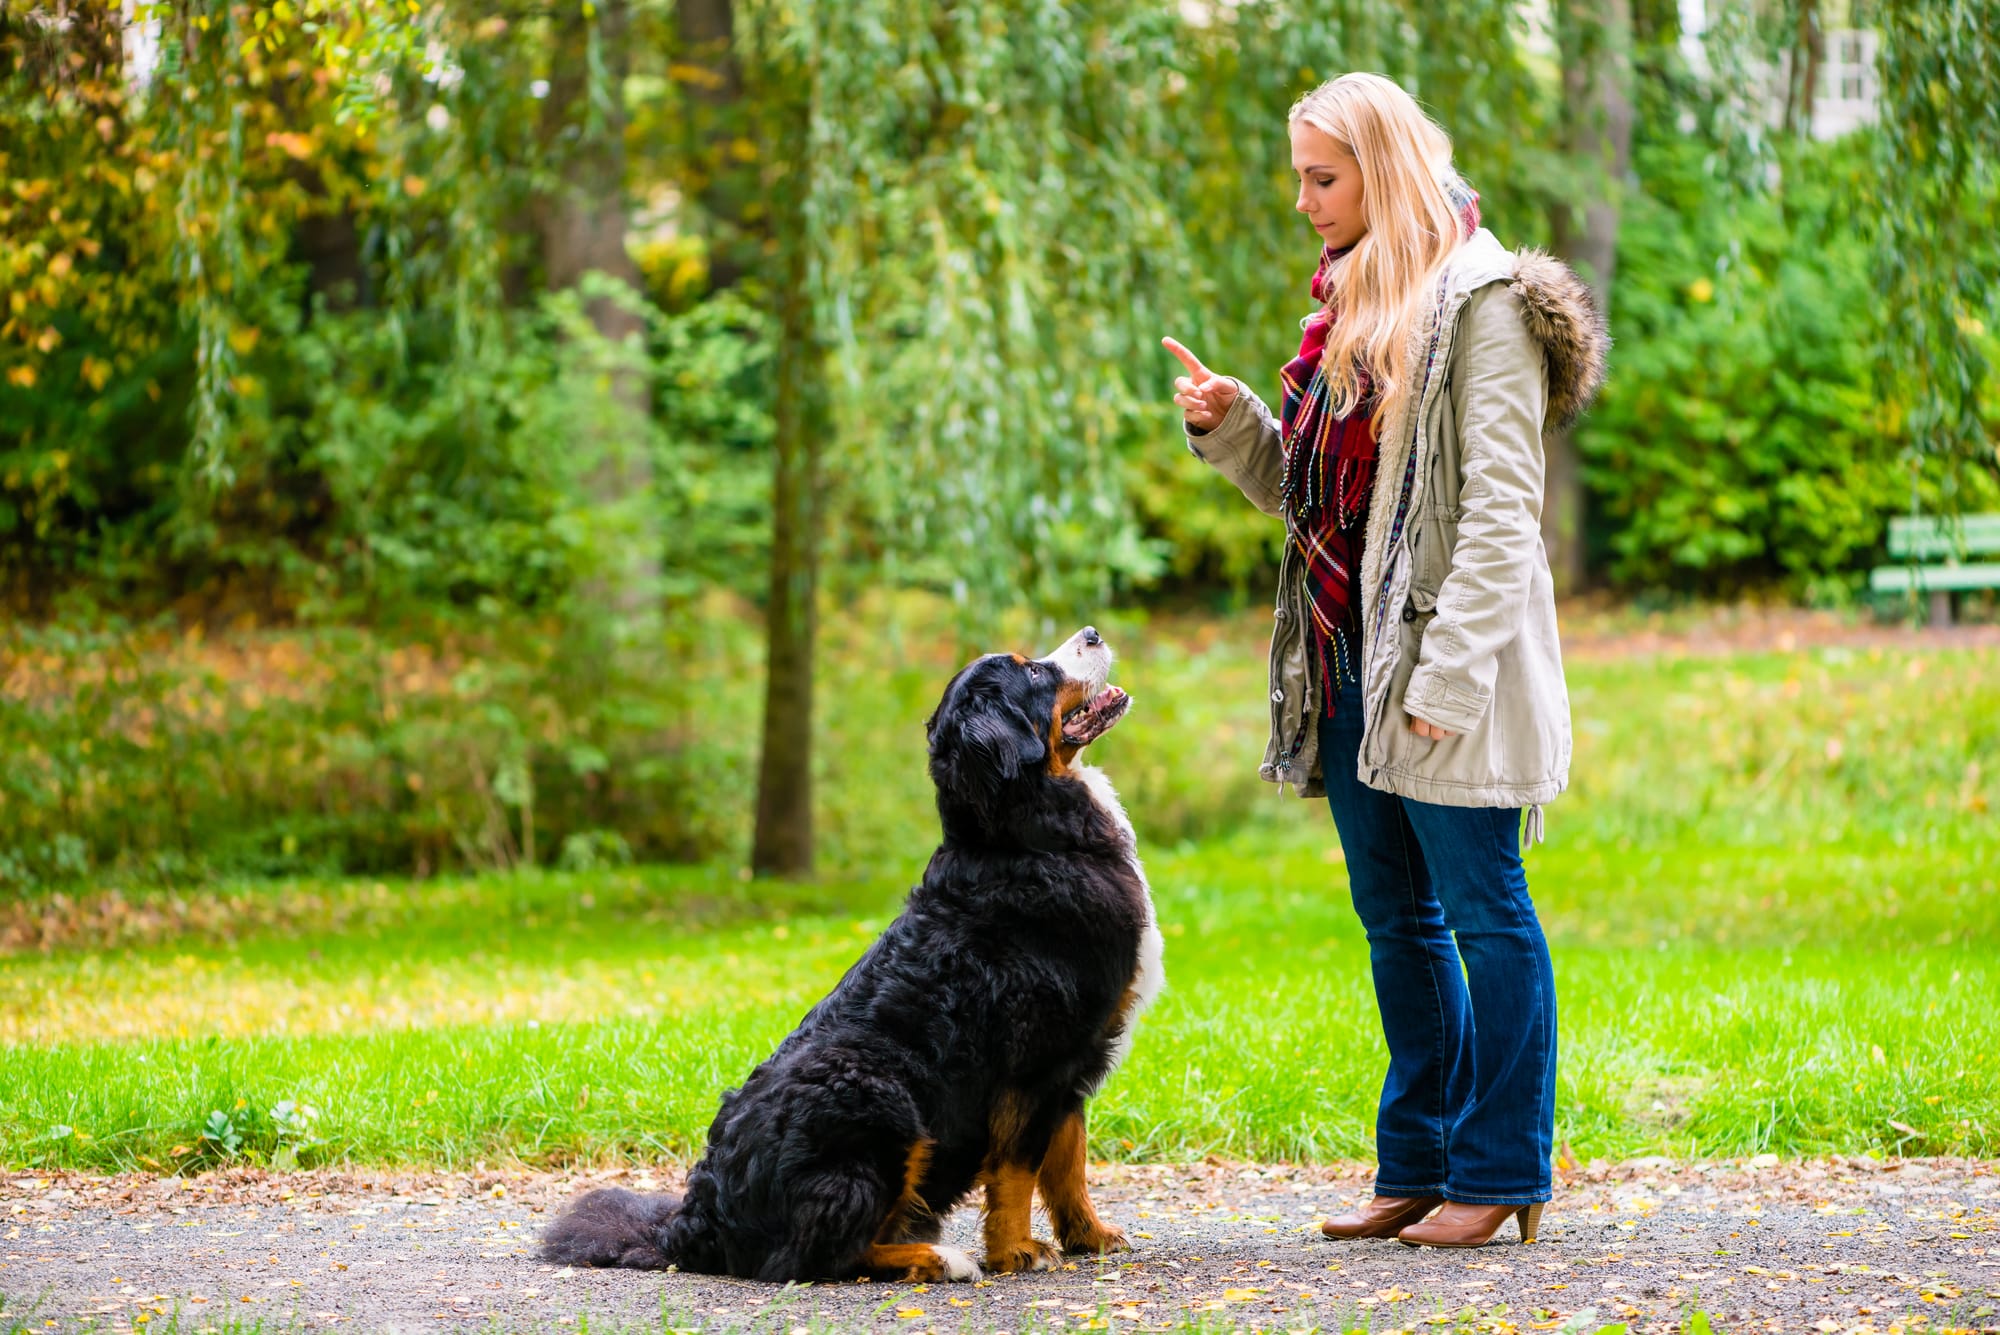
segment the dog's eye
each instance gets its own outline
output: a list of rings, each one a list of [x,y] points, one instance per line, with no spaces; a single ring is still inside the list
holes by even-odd
[[[1029,664],[1028,671],[1031,680],[1039,680],[1042,674],[1040,669],[1037,665]]]

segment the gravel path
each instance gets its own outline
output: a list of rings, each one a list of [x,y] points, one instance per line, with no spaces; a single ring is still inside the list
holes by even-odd
[[[1313,1222],[1367,1193],[1361,1170],[1225,1164],[1094,1167],[1093,1191],[1105,1216],[1133,1234],[1132,1255],[969,1285],[830,1284],[794,1289],[701,1276],[559,1270],[531,1258],[538,1228],[572,1192],[614,1180],[643,1189],[676,1185],[642,1171],[568,1175],[496,1173],[410,1175],[217,1173],[191,1179],[19,1175],[0,1182],[0,1329],[138,1331],[179,1318],[182,1333],[236,1323],[396,1332],[568,1325],[755,1328],[784,1335],[815,1320],[845,1329],[1023,1329],[1029,1325],[1164,1330],[1193,1317],[1211,1328],[1300,1326],[1299,1309],[1311,1303],[1319,1323],[1361,1314],[1376,1329],[1421,1327],[1453,1314],[1485,1331],[1556,1330],[1625,1322],[1634,1330],[1672,1331],[1695,1305],[1726,1330],[2000,1329],[2000,1163],[1956,1160],[1772,1162],[1594,1164],[1561,1180],[1539,1243],[1463,1251],[1413,1250],[1392,1242],[1328,1243]],[[959,1210],[946,1238],[976,1252],[977,1214]]]

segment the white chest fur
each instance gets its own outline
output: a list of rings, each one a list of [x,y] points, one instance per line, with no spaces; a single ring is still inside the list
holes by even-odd
[[[1131,1047],[1139,1018],[1164,986],[1163,943],[1144,870],[1137,856],[1135,840],[1130,862],[1143,896],[1145,917],[1135,968],[1133,1001],[1125,1014],[1122,1029],[1115,1041],[1110,1064],[1105,1073],[1105,1079],[1121,1064]],[[1074,771],[1100,807],[1113,817],[1129,841],[1134,839],[1133,829],[1112,784],[1102,771],[1093,766],[1077,765]]]

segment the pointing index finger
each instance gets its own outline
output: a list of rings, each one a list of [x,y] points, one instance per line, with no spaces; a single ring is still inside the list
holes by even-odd
[[[1162,345],[1185,366],[1198,387],[1213,378],[1197,357],[1176,340],[1170,337],[1163,337]]]

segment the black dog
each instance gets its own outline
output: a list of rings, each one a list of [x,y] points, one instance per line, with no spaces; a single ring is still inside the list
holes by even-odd
[[[1137,1017],[1161,986],[1161,941],[1128,820],[1102,773],[1076,763],[1079,752],[1123,717],[1130,698],[1107,683],[1112,652],[1089,627],[1041,661],[1001,653],[980,658],[953,678],[927,728],[944,838],[900,916],[741,1088],[725,1095],[683,1197],[595,1190],[545,1230],[541,1256],[552,1262],[727,1274],[773,1281],[870,1276],[931,1281],[977,1279],[981,1269],[959,1250],[938,1245],[942,1218],[977,1186],[985,1187],[985,1268],[1002,1273],[1050,1267],[1061,1253],[1029,1232],[1032,1195],[1039,1188],[1062,1249],[1075,1253],[1125,1249],[1125,1236],[1097,1217],[1084,1185],[1084,1105],[1128,1051]]]

